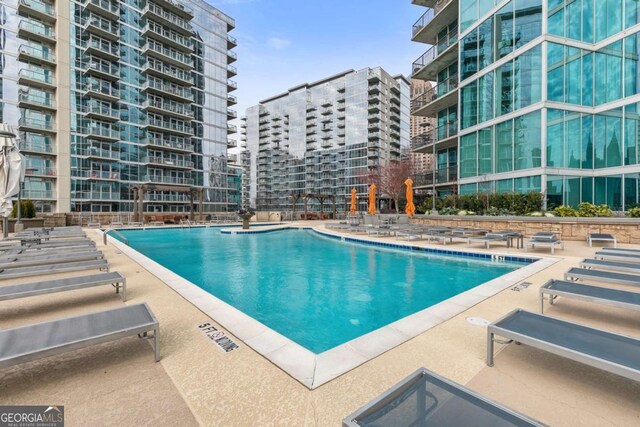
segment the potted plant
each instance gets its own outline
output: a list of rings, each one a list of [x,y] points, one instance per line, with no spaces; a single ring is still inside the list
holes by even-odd
[[[250,220],[255,214],[256,213],[250,210],[241,210],[240,212],[239,210],[239,215],[242,219],[243,224],[242,225],[242,229],[247,230],[245,229],[249,229],[249,224]]]

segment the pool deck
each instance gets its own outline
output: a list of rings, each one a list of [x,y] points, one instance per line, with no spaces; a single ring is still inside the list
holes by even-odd
[[[231,336],[240,347],[228,353],[221,351],[196,326],[207,321],[225,331],[216,321],[216,314],[207,315],[111,244],[103,246],[99,235],[88,229],[113,268],[127,276],[128,304],[147,302],[160,322],[162,361],[154,364],[150,345],[134,337],[2,370],[0,385],[0,404],[64,404],[68,425],[107,424],[200,425],[282,425],[337,426],[344,417],[415,370],[423,366],[545,423],[556,426],[636,425],[640,419],[640,384],[524,346],[498,346],[494,368],[485,367],[486,328],[468,323],[467,317],[478,317],[492,321],[516,307],[538,311],[538,288],[550,278],[562,278],[562,273],[596,251],[584,242],[566,242],[566,250],[555,252],[558,262],[525,279],[533,285],[516,291],[508,288],[311,391],[236,337]],[[0,329],[86,312],[120,306],[122,302],[113,292],[103,287],[4,302],[0,302]],[[544,311],[548,314],[633,336],[640,336],[640,312],[617,310],[595,304],[561,299]],[[525,251],[497,246],[488,251],[472,247],[473,251],[525,255]],[[413,241],[413,245],[443,249],[441,245]],[[456,243],[444,248],[467,251],[465,243]],[[293,224],[324,228],[321,222],[313,221]],[[527,254],[550,257],[548,250],[540,249]],[[395,238],[370,238],[374,241],[396,242]]]

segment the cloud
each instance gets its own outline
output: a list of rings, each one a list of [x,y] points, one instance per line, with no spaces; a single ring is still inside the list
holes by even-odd
[[[271,37],[267,39],[267,46],[272,49],[277,50],[282,50],[286,49],[292,44],[290,40],[275,37]]]

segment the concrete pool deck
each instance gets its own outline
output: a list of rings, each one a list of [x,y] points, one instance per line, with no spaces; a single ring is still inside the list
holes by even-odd
[[[538,289],[548,278],[560,278],[563,272],[597,250],[582,242],[567,242],[566,250],[556,252],[557,263],[527,278],[533,285],[516,291],[506,289],[459,314],[313,390],[308,389],[233,335],[240,348],[225,354],[206,338],[196,325],[209,322],[225,331],[219,324],[112,245],[97,243],[115,270],[127,276],[129,304],[147,302],[161,323],[162,362],[154,364],[150,345],[133,338],[1,370],[0,404],[64,404],[69,425],[97,424],[212,425],[293,425],[324,426],[339,425],[342,418],[418,368],[423,366],[550,425],[634,425],[640,420],[640,385],[613,375],[523,346],[499,346],[494,368],[485,367],[486,328],[469,323],[466,319],[472,317],[494,320],[516,307],[538,311]],[[116,306],[123,304],[115,294],[105,289],[96,288],[0,303],[0,329]],[[604,306],[560,299],[557,304],[545,310],[548,314],[639,337],[640,312],[614,311]],[[524,251],[497,246],[486,252],[525,255]],[[466,244],[446,245],[447,249],[466,250]],[[527,253],[549,257],[548,250]],[[396,242],[394,238],[371,238],[376,241]],[[318,222],[302,222],[298,225],[323,226]],[[443,248],[421,242],[411,242],[419,246]],[[88,230],[89,235],[99,241],[99,237]]]

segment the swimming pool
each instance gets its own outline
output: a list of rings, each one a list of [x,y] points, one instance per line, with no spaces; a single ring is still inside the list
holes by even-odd
[[[121,230],[132,248],[312,352],[319,354],[468,290],[526,265],[522,262],[495,262],[478,258],[436,255],[418,251],[401,250],[348,242],[323,236],[311,230],[282,230],[266,233],[242,235],[221,233],[217,228],[174,228],[158,230]]]

